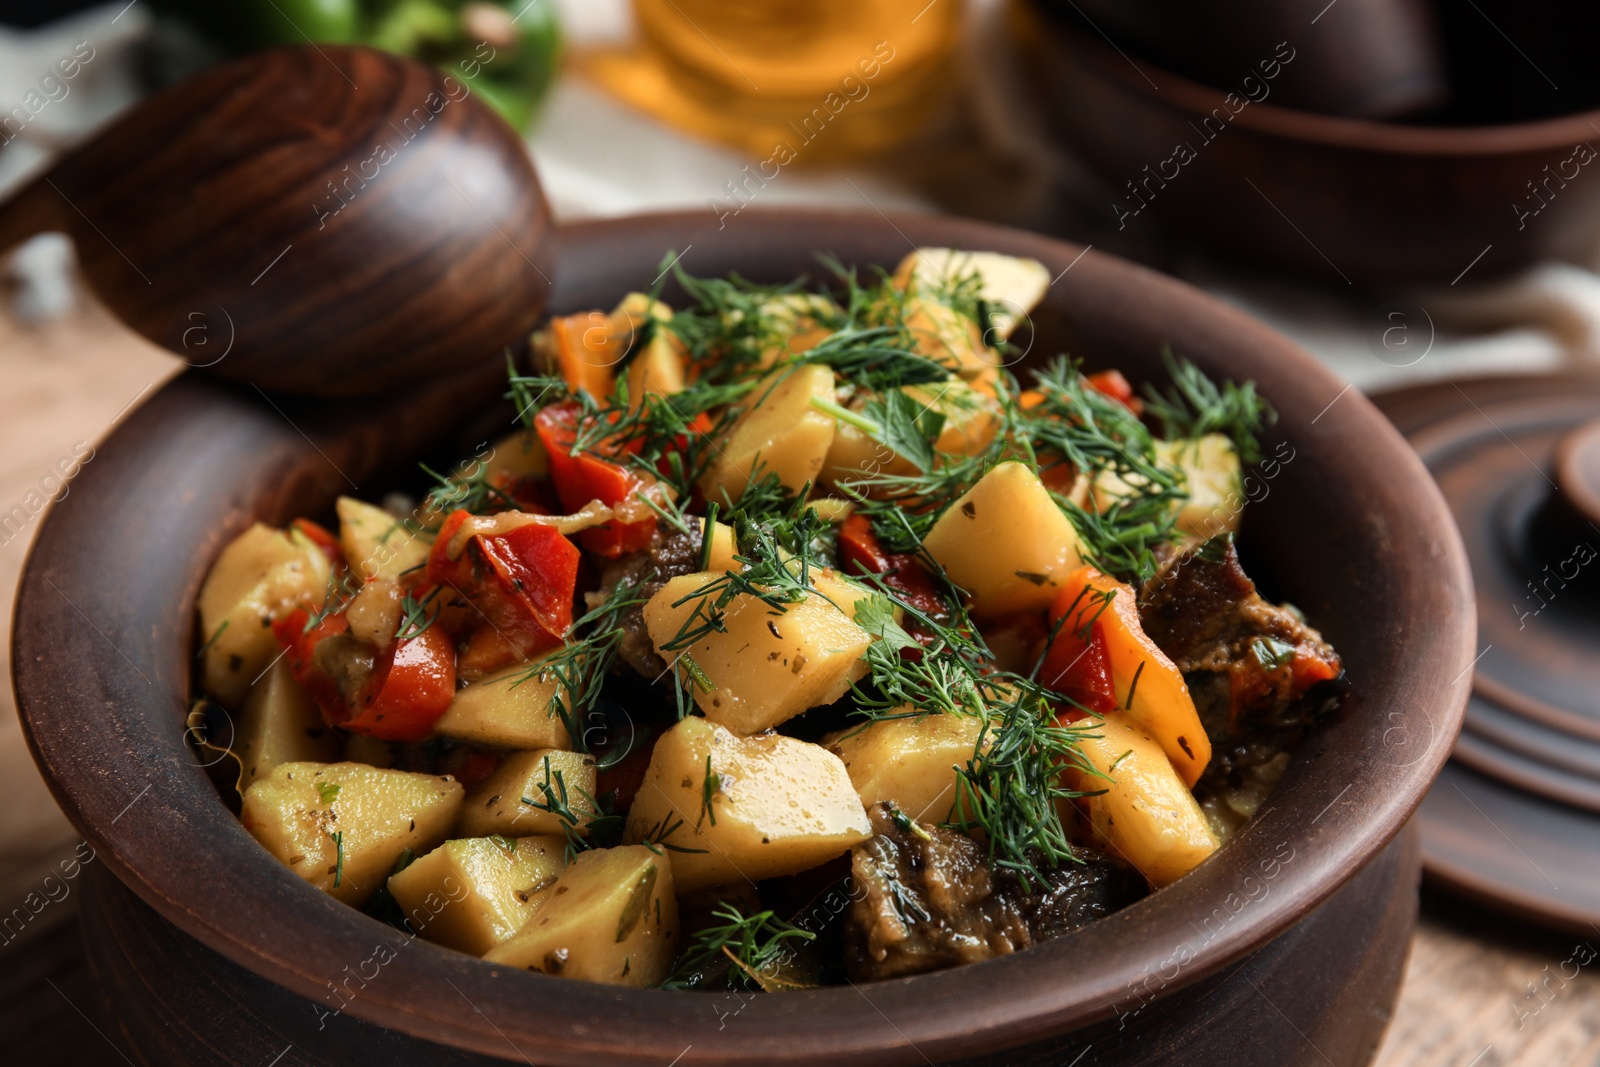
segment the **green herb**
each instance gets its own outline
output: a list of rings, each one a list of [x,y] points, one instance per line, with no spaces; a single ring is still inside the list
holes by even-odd
[[[674,818],[670,812],[654,825],[644,830],[639,843],[660,855],[667,851],[688,854],[705,854],[709,850],[673,844],[668,839],[684,826],[683,818]]]
[[[735,905],[723,902],[712,913],[724,923],[700,930],[680,956],[672,973],[663,984],[663,988],[676,989],[705,988],[714,979],[723,959],[732,964],[723,974],[729,988],[759,988],[758,978],[773,976],[793,952],[790,942],[811,942],[816,935],[778,918],[772,911],[764,911],[747,916]]]
[[[401,644],[415,639],[431,627],[438,616],[440,610],[434,609],[430,613],[429,609],[443,587],[435,586],[419,601],[409,589],[404,594],[401,606],[402,615],[395,634],[395,640]]]
[[[1078,860],[1057,813],[1057,801],[1083,794],[1061,786],[1062,773],[1070,768],[1085,774],[1104,778],[1082,754],[1078,742],[1094,733],[1092,727],[1058,724],[1041,688],[1029,683],[1013,683],[1014,689],[985,722],[974,754],[957,773],[957,796],[949,827],[980,836],[986,842],[990,866],[1016,871],[1025,883],[1043,879],[1040,863],[1047,869]]]
[[[474,515],[485,514],[516,507],[516,501],[489,481],[490,468],[480,463],[476,472],[470,477],[441,473],[424,464],[418,466],[437,483],[427,494],[426,503],[431,510],[444,513],[456,510],[464,510]]]
[[[711,756],[708,752],[706,759],[706,766],[702,789],[702,801],[700,818],[697,822],[697,831],[701,823],[708,818],[712,826],[716,826],[716,816],[714,801],[717,795],[721,792],[723,781],[721,775],[712,770]]]
[[[827,365],[842,379],[865,390],[892,390],[902,386],[944,382],[950,378],[952,370],[916,351],[905,347],[908,340],[904,330],[886,326],[864,328],[847,328],[835,333],[798,357],[798,363]]]
[[[199,650],[196,655],[196,659],[203,659],[207,652],[214,647],[223,634],[229,627],[231,619],[224,619],[210,637]]]
[[[1242,463],[1251,464],[1260,460],[1259,434],[1263,427],[1276,421],[1276,411],[1256,393],[1254,383],[1225,382],[1219,386],[1208,378],[1192,363],[1165,351],[1162,356],[1173,385],[1163,392],[1150,385],[1146,386],[1146,412],[1160,424],[1165,437],[1193,439],[1211,433],[1222,433],[1231,439]]]
[[[1130,683],[1128,695],[1124,705],[1124,710],[1131,709],[1137,686],[1147,661],[1141,660]]]
[[[336,856],[335,875],[333,887],[338,889],[341,885],[344,862],[343,831],[334,831],[330,835],[336,847]]]
[[[698,559],[698,570],[703,572],[708,570],[713,547],[717,516],[720,510],[719,505],[716,501],[712,501],[707,504],[707,510],[702,528],[701,537],[700,553]]]
[[[1276,672],[1292,664],[1296,650],[1294,645],[1277,638],[1269,636],[1262,636],[1254,639],[1250,644],[1249,648],[1252,655],[1263,669],[1268,672]]]
[[[352,573],[345,571],[336,579],[333,573],[329,575],[322,606],[309,614],[301,633],[310,633],[321,625],[330,616],[343,610],[360,589],[362,584]]]
[[[321,781],[317,786],[320,802],[325,805],[332,804],[337,798],[341,791],[341,784]]]
[[[582,718],[598,699],[604,683],[618,660],[621,642],[624,635],[623,620],[630,612],[647,602],[641,588],[654,577],[652,571],[620,582],[602,603],[575,620],[567,643],[508,679],[511,689],[535,679],[553,679],[557,685],[549,711],[561,718],[576,752],[588,752]]]
[[[621,828],[623,820],[619,815],[602,810],[602,806],[595,798],[579,787],[568,788],[563,771],[551,767],[550,756],[545,756],[543,761],[545,776],[535,784],[541,798],[521,797],[522,804],[554,815],[560,823],[566,842],[566,858],[569,863],[582,851],[603,846],[596,842]],[[573,792],[583,802],[590,814],[585,815],[573,807]]]

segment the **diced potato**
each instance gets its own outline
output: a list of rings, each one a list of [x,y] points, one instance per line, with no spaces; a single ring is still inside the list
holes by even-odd
[[[533,430],[524,428],[504,437],[493,445],[490,456],[486,461],[490,480],[511,481],[522,478],[543,478],[548,472],[548,457],[541,441]],[[469,468],[467,474],[477,473]]]
[[[990,618],[1009,613],[1042,609],[1053,600],[1064,579],[1082,563],[1077,532],[1030,468],[1019,462],[1003,462],[989,471],[939,518],[923,545],[954,582],[970,595],[974,614]]]
[[[413,931],[430,940],[478,956],[514,935],[545,900],[551,885],[565,867],[565,838],[549,836],[512,839],[497,837],[450,840],[417,860],[388,880],[388,887]]]
[[[233,751],[241,766],[239,786],[241,790],[269,774],[280,764],[295,762],[331,762],[340,758],[341,744],[337,732],[326,726],[315,702],[294,680],[287,662],[281,660],[269,668],[252,689],[235,721]]]
[[[977,454],[990,444],[998,427],[998,416],[994,400],[958,378],[944,382],[921,386],[906,387],[903,391],[922,408],[937,411],[945,416],[946,421],[935,444],[936,451],[946,454]],[[857,426],[840,421],[822,473],[823,482],[838,484],[871,473],[910,475],[917,471],[914,464],[872,438]]]
[[[855,503],[849,500],[832,497],[819,497],[808,502],[808,506],[817,512],[819,518],[826,523],[836,525],[841,524],[848,519],[855,509]]]
[[[1018,322],[1040,302],[1051,283],[1049,271],[1039,261],[991,252],[974,252],[931,247],[918,249],[904,258],[893,276],[901,288],[926,293],[947,293],[964,277],[975,273],[979,279],[978,296],[998,306],[991,313],[991,319],[1001,338],[1009,337]]]
[[[1121,714],[1157,739],[1185,784],[1193,788],[1211,759],[1212,747],[1182,673],[1169,657],[1143,632],[1133,588],[1086,566],[1068,577],[1051,612],[1053,619],[1068,615],[1064,628],[1079,633],[1091,625],[1104,635],[1113,691],[1122,707]]]
[[[712,546],[705,571],[720,574],[741,569],[741,565],[736,561],[737,545],[734,530],[728,524],[718,522],[713,523]]]
[[[1229,438],[1221,434],[1207,434],[1193,440],[1157,441],[1155,445],[1157,463],[1161,466],[1182,471],[1187,493],[1177,508],[1177,525],[1183,532],[1206,538],[1237,530],[1244,503],[1239,458]],[[1132,495],[1133,491],[1127,481],[1115,472],[1104,471],[1094,479],[1092,497],[1097,510],[1104,510],[1117,500]]]
[[[457,829],[459,837],[522,836],[533,834],[562,834],[567,824],[558,814],[535,805],[550,803],[540,785],[548,783],[558,800],[565,789],[565,802],[581,824],[594,814],[596,767],[591,756],[552,749],[511,754],[492,775],[477,784],[462,804]],[[580,824],[573,832],[584,832]]]
[[[462,804],[463,786],[451,778],[376,768],[356,763],[325,764],[300,762],[281,764],[245,791],[240,817],[244,826],[267,850],[307,882],[349,905],[360,906],[381,887],[405,848],[424,853],[445,840]]]
[[[666,330],[658,329],[629,365],[626,376],[630,404],[636,408],[646,394],[668,396],[683,391],[686,382],[684,357],[681,343]]]
[[[203,688],[229,709],[239,707],[257,676],[282,652],[271,630],[272,621],[300,607],[319,608],[327,593],[331,562],[318,546],[298,531],[280,531],[257,522],[224,548],[208,574],[198,597],[201,631],[206,644],[203,660]]]
[[[720,632],[708,632],[687,648],[669,648],[686,625],[706,599],[695,594],[722,575],[707,572],[673,578],[644,605],[644,620],[655,648],[689,686],[700,709],[710,719],[742,735],[765,731],[811,707],[831,703],[843,696],[867,668],[861,657],[873,638],[840,609],[821,596],[812,595],[778,613],[754,595],[740,595],[728,606]],[[704,688],[694,677],[694,670],[677,662],[686,655],[711,688]]]
[[[1113,781],[1069,771],[1078,781],[1075,787],[1085,792],[1106,791],[1083,799],[1093,827],[1109,846],[1112,853],[1129,861],[1157,888],[1171,883],[1200,863],[1219,845],[1190,789],[1174,770],[1160,744],[1146,730],[1115,714],[1104,720],[1085,720],[1098,736],[1080,741],[1080,751],[1096,769],[1111,777]]]
[[[425,564],[434,536],[420,529],[420,523],[409,524],[379,507],[348,497],[340,497],[336,504],[340,527],[340,542],[350,568],[363,580],[378,578],[396,579],[404,572]]]
[[[571,749],[572,743],[568,727],[556,708],[559,685],[554,677],[533,673],[537,665],[524,663],[505,668],[458,690],[451,705],[432,727],[435,735],[473,744],[520,750]]]
[[[750,405],[732,427],[720,447],[721,452],[701,480],[700,488],[708,500],[737,503],[758,472],[761,478],[774,473],[786,490],[796,494],[809,483],[815,485],[835,434],[835,419],[811,406],[812,399],[834,400],[834,377],[831,368],[819,365],[805,365],[779,370],[762,381],[746,401]]]
[[[809,351],[832,334],[833,330],[827,323],[833,321],[840,313],[837,305],[825,295],[805,293],[787,293],[763,302],[760,313],[774,339],[773,343],[763,351],[760,366],[769,367],[779,360]]]
[[[942,303],[916,296],[906,299],[904,322],[910,333],[913,345],[918,352],[953,371],[963,379],[976,386],[990,381],[995,376],[998,357],[985,343],[977,323]]]
[[[673,870],[665,856],[638,845],[583,852],[564,870],[526,926],[511,939],[489,950],[485,958],[491,962],[579,980],[643,988],[658,985],[667,977],[677,947],[679,928]]]
[[[881,801],[891,801],[916,821],[944,821],[956,801],[957,770],[974,758],[984,720],[974,715],[940,713],[921,716],[879,720],[860,728],[843,730],[824,739],[823,743],[842,760],[864,808]],[[910,713],[909,706],[897,710]]]
[[[688,717],[657,740],[646,775],[630,811],[625,840],[666,840],[677,887],[682,891],[727,882],[754,881],[803,871],[842,854],[871,833],[864,809],[839,758],[817,745],[774,734],[742,738],[708,720]]]
[[[812,571],[809,577],[812,588],[843,611],[853,620],[860,602],[874,595],[875,590],[832,569]],[[894,610],[897,621],[904,614],[897,606]]]

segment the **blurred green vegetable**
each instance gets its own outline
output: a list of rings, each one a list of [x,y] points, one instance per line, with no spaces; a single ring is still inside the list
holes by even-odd
[[[486,0],[229,0],[151,0],[157,10],[186,24],[208,43],[232,55],[266,47],[307,42],[360,43],[427,61],[455,76],[517,128],[526,130],[556,77],[562,40],[552,0],[513,0],[514,6]]]

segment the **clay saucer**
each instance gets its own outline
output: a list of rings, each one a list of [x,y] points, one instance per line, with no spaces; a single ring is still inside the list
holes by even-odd
[[[1479,615],[1479,651],[1465,727],[1448,768],[1418,812],[1428,872],[1471,895],[1557,925],[1586,927],[1600,921],[1600,684],[1600,504],[1600,375],[1491,378],[1408,387],[1372,398],[1418,450],[1443,492],[1461,530],[1474,571]]]

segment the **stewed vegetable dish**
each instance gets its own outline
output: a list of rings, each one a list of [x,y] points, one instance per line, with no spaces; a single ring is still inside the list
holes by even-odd
[[[832,284],[817,290],[675,274],[675,308],[654,294],[629,293],[615,309],[554,318],[508,361],[507,433],[407,495],[337,500],[336,521],[251,526],[223,549],[199,593],[200,699],[190,720],[198,740],[235,756],[242,823],[268,851],[315,888],[411,933],[507,967],[640,988],[780,990],[914,974],[1003,955],[1070,932],[1183,877],[1219,848],[1270,795],[1299,739],[1338,702],[1340,657],[1293,607],[1265,600],[1241,567],[1234,540],[1251,487],[1294,458],[1286,443],[1266,451],[1273,412],[1250,383],[1216,382],[1169,354],[1166,380],[1135,389],[1120,373],[1033,354],[1030,313],[1052,281],[1037,261],[926,247],[886,274],[831,266]]]

